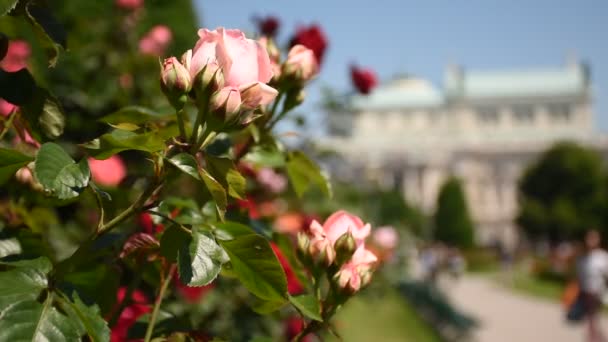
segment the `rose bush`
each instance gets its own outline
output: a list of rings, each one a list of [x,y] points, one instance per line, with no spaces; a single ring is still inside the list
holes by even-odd
[[[66,40],[50,8],[24,1],[25,12],[8,9],[15,20],[23,19],[42,33],[27,43],[13,38],[2,57],[0,98],[14,106],[4,111],[0,124],[0,340],[116,341],[164,339],[179,340],[208,340],[215,338],[246,340],[264,336],[273,341],[288,338],[300,341],[316,338],[330,328],[333,315],[352,296],[368,284],[378,259],[365,246],[372,227],[353,214],[338,210],[322,224],[301,212],[293,225],[284,216],[296,212],[299,199],[314,186],[329,197],[332,190],[324,173],[305,153],[286,147],[276,133],[276,125],[304,100],[303,90],[317,73],[327,41],[318,28],[310,32],[298,31],[299,41],[288,53],[280,51],[271,39],[254,39],[235,29],[200,29],[192,48],[167,57],[176,36],[170,25],[156,24],[149,30],[131,32],[145,13],[143,1],[115,1],[120,30],[128,36],[129,63],[117,66],[110,63],[121,58],[93,58],[85,62],[109,61],[103,73],[111,74],[113,95],[66,91],[69,78],[52,78],[53,82],[41,82],[35,68],[29,68],[31,50],[45,51],[59,70],[72,52],[62,52]],[[150,75],[140,66],[160,56],[165,57],[154,77],[154,91],[147,92],[140,80]],[[95,104],[96,112],[107,110],[96,122],[78,115],[79,109]],[[140,101],[117,109],[115,97],[142,95]],[[25,16],[36,6],[48,16],[44,23]],[[55,97],[53,89],[61,90],[65,96]],[[86,134],[71,126],[77,122]],[[64,112],[64,103],[74,110]]]

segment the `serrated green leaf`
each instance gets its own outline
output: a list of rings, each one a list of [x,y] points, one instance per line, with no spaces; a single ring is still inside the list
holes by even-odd
[[[310,295],[302,295],[298,296],[289,296],[290,301],[302,314],[311,319],[319,321],[323,321],[320,312],[320,307],[318,301],[314,296]]]
[[[225,251],[216,243],[212,236],[205,232],[193,232],[191,241],[187,244],[183,244],[178,252],[178,267],[180,280],[189,286],[195,286],[195,287],[207,285],[215,279],[221,270],[221,265],[227,262],[228,258]]]
[[[168,159],[169,162],[183,172],[189,175],[198,180],[201,180],[198,170],[198,166],[197,162],[192,155],[185,153],[180,153]]]
[[[6,257],[6,256],[19,254],[22,252],[21,245],[18,239],[14,238],[10,238],[8,239],[4,239],[0,240],[0,258]]]
[[[258,300],[254,301],[250,306],[253,311],[257,313],[262,315],[266,315],[276,311],[280,309],[286,305],[286,303],[284,300],[278,301],[268,301],[258,299]]]
[[[245,192],[246,180],[237,170],[232,159],[216,157],[210,155],[206,155],[205,158],[207,169],[212,176],[225,188],[230,196],[241,199],[245,196]]]
[[[168,120],[174,117],[174,115],[164,115],[145,107],[137,106],[129,106],[123,108],[100,119],[99,121],[113,125],[119,125],[117,124],[127,123],[135,125],[139,125],[147,123],[151,121],[161,121]]]
[[[37,154],[35,162],[35,171],[36,179],[42,184],[45,189],[49,191],[56,197],[60,199],[67,199],[77,197],[86,187],[90,179],[90,172],[87,160],[83,158],[80,163],[76,164],[72,159],[59,145],[52,143],[44,143],[41,147]]]
[[[256,234],[238,236],[232,240],[219,241],[229,255],[232,269],[244,286],[252,293],[261,299],[273,302],[287,301],[287,283],[285,274],[276,256],[272,250],[267,240],[261,236]]]
[[[0,16],[2,16],[7,15],[10,11],[14,9],[19,2],[21,0],[0,0]]]
[[[41,291],[47,288],[48,284],[47,275],[51,268],[50,262],[45,258],[38,258],[38,259],[18,261],[19,262],[3,262],[2,264],[11,266],[16,268],[4,272],[0,272],[0,316],[4,309],[13,304],[20,301],[34,300],[39,296]]]
[[[66,48],[67,35],[62,25],[57,21],[50,8],[44,0],[30,0],[25,7],[28,21],[29,19],[39,40],[46,52],[49,60],[49,64],[51,67],[55,66],[60,50]]]
[[[82,302],[76,291],[72,293],[73,301],[71,301],[65,295],[60,302],[61,306],[77,328],[79,335],[87,334],[91,341],[96,342],[104,342],[110,340],[110,330],[106,322],[101,315],[99,308],[97,305],[88,306]]]
[[[0,148],[0,185],[5,183],[14,175],[17,170],[26,165],[34,158],[25,155],[15,150],[7,149]]]
[[[85,146],[93,157],[97,159],[106,159],[117,153],[127,150],[136,150],[153,153],[154,152],[161,151],[165,146],[165,138],[158,133],[153,131],[140,134],[128,131],[120,130],[115,130],[111,132],[103,135],[93,144],[92,143]]]
[[[309,159],[305,154],[299,151],[288,152],[286,166],[289,177],[298,197],[301,197],[309,188],[311,184],[315,184],[330,198],[332,194],[331,185],[327,177],[314,162]]]
[[[175,262],[177,259],[178,250],[184,245],[188,245],[192,239],[191,235],[186,232],[175,225],[171,225],[164,231],[161,237],[160,242],[160,249],[161,255],[165,257],[169,262]]]
[[[226,192],[223,186],[203,168],[199,168],[198,170],[201,178],[205,184],[211,195],[215,201],[219,216],[223,220],[227,205],[227,197]]]
[[[50,295],[43,304],[33,300],[18,301],[13,303],[1,312],[0,327],[0,341],[44,341],[53,342],[76,341],[80,340],[77,326],[69,319],[58,311],[52,306],[52,299]]]
[[[254,230],[247,226],[236,222],[227,221],[225,222],[220,222],[213,224],[214,228],[215,228],[214,233],[216,237],[220,240],[232,240],[240,236],[252,234],[256,234]]]

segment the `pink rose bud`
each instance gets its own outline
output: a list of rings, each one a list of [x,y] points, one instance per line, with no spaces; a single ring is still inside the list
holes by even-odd
[[[295,45],[290,49],[287,59],[285,63],[283,72],[287,75],[290,75],[301,81],[307,81],[314,77],[319,72],[319,66],[312,50],[302,45]]]
[[[20,40],[14,40],[9,42],[8,50],[5,56],[0,63],[0,67],[6,71],[11,72],[15,72],[26,67],[27,67],[27,61],[31,54],[31,50],[30,46],[26,41]]]
[[[261,83],[255,83],[240,89],[240,93],[243,103],[243,107],[247,109],[255,109],[260,105],[269,103],[275,98],[278,93],[275,89],[265,84]]]
[[[167,26],[163,25],[156,25],[140,40],[139,45],[139,49],[142,54],[154,56],[162,56],[168,47],[171,42],[173,36],[171,30]]]
[[[225,83],[224,76],[222,72],[217,63],[213,62],[209,62],[195,76],[194,81],[193,88],[197,97],[197,99],[210,96],[208,94],[212,94],[223,88]]]
[[[144,0],[116,0],[115,4],[116,4],[117,7],[127,10],[135,10],[143,6],[144,2]]]
[[[350,232],[353,236],[358,246],[362,245],[365,239],[370,235],[371,227],[369,224],[364,224],[360,218],[345,211],[341,210],[329,216],[323,225],[322,229],[330,240],[334,243],[338,240],[337,239],[347,232]]]
[[[317,262],[321,262],[329,266],[334,262],[336,255],[334,247],[334,242],[328,238],[322,226],[315,220],[313,220],[310,226],[310,231],[311,235],[309,249],[309,253]]]
[[[340,237],[335,243],[334,248],[336,252],[336,261],[338,265],[341,265],[352,257],[357,247],[356,242],[353,236],[349,231]]]
[[[176,108],[182,108],[186,100],[185,95],[191,90],[191,79],[188,71],[175,57],[171,57],[164,60],[161,73],[161,88],[171,103]]]
[[[350,261],[341,266],[339,271],[335,274],[334,279],[339,287],[345,291],[345,293],[352,294],[356,292],[369,283],[371,279],[372,266],[377,262],[377,257],[362,245],[355,251]]]
[[[221,118],[226,122],[230,121],[239,113],[241,105],[241,97],[238,89],[231,87],[224,87],[219,91],[212,95],[210,104],[213,111],[217,116]]]
[[[89,158],[88,160],[92,178],[94,182],[100,185],[111,187],[117,186],[126,176],[127,171],[123,161],[119,156],[114,155],[109,158],[104,160],[100,160]]]

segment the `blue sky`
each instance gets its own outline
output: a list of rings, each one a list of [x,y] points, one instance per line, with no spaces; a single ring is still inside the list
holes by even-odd
[[[327,85],[344,92],[351,90],[348,67],[352,61],[374,68],[382,80],[398,73],[409,73],[427,78],[440,87],[446,63],[453,62],[472,69],[513,68],[563,65],[569,53],[591,63],[597,125],[601,131],[608,132],[608,0],[513,0],[509,1],[483,0],[452,1],[426,0],[413,1],[401,0],[350,1],[338,0],[317,0],[297,1],[259,0],[205,1],[195,0],[199,15],[205,27],[213,28],[221,26],[252,32],[255,28],[251,18],[255,15],[265,16],[270,14],[279,17],[282,23],[280,39],[284,43],[298,25],[316,22],[322,25],[331,42],[320,77],[310,90],[310,101],[303,110],[315,111],[312,103],[318,101],[320,85]]]

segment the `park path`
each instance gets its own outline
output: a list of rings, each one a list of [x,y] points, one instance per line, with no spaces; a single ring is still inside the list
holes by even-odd
[[[515,293],[503,287],[494,280],[474,275],[467,275],[457,282],[450,284],[448,294],[454,306],[460,310],[473,316],[479,320],[481,326],[473,333],[474,341],[479,342],[586,342],[584,326],[580,324],[573,325],[565,322],[563,310],[559,303]],[[604,334],[608,333],[608,318],[604,317],[602,323]]]

